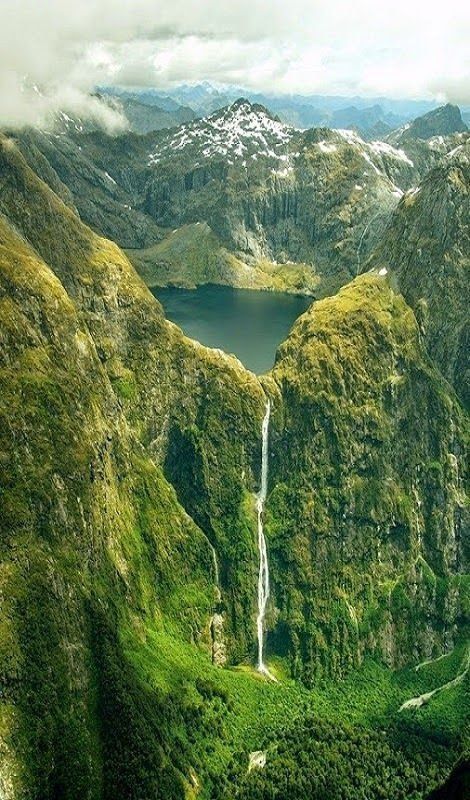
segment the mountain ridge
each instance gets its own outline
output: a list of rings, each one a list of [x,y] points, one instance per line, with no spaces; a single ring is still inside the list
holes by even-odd
[[[365,668],[364,680],[375,704],[378,694],[389,715],[412,695],[433,687],[413,684],[415,662],[450,653],[468,629],[468,516],[466,512],[466,420],[455,394],[433,364],[412,307],[393,288],[394,275],[381,264],[305,312],[279,350],[272,373],[259,379],[234,358],[191,341],[172,325],[117,245],[91,231],[74,212],[74,196],[35,150],[0,136],[0,381],[0,445],[2,508],[1,589],[6,611],[0,634],[2,698],[0,785],[8,800],[23,800],[28,796],[93,800],[192,797],[199,785],[202,797],[229,798],[250,757],[311,701],[331,715],[324,736],[345,739],[354,702],[363,707],[363,695],[340,701],[342,693],[306,695],[288,676],[314,687]],[[256,657],[256,593],[258,562],[255,498],[261,475],[261,428],[267,396],[272,404],[265,528],[273,589],[266,617],[268,665],[279,674],[279,684],[269,684],[250,669]],[[352,185],[368,169],[368,190],[392,194],[391,178],[377,174],[354,141],[319,130],[307,140],[304,169],[323,192],[345,176]],[[431,735],[448,736],[450,753],[457,752],[465,686],[451,696],[458,711],[436,710]],[[403,778],[409,795],[419,768],[427,790],[444,777],[445,758],[437,769],[417,753]],[[386,690],[367,668],[371,658],[382,681],[398,682],[384,667],[408,667],[405,685]],[[445,202],[460,194],[465,173],[453,170]],[[89,155],[91,174],[104,181],[108,165]],[[236,669],[218,670],[210,661],[221,651]],[[138,159],[149,141],[125,137]],[[282,222],[296,217],[290,204],[276,209]],[[402,721],[404,737],[427,717]],[[388,725],[374,708],[367,724]],[[398,205],[414,208],[412,191]],[[332,192],[330,212],[334,221],[337,195]],[[126,171],[115,177],[109,176],[125,185]],[[459,235],[447,229],[444,243]],[[353,761],[348,751],[336,764]],[[28,155],[45,178],[28,165]],[[396,762],[385,754],[385,768]],[[460,220],[452,211],[449,226]]]

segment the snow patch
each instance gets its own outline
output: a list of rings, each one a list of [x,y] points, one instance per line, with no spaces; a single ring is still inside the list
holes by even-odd
[[[246,160],[248,155],[255,161],[259,155],[275,160],[287,161],[290,157],[286,150],[296,129],[270,117],[268,113],[261,108],[252,106],[249,102],[236,102],[231,106],[201,120],[196,120],[168,133],[148,157],[148,165],[155,165],[175,151],[181,152],[191,148],[197,148],[197,154],[205,158],[210,158],[218,156],[230,157],[237,160]]]
[[[382,141],[373,141],[368,144],[369,149],[374,153],[378,155],[385,155],[402,161],[414,167],[414,165],[410,158],[406,154],[403,150],[394,147]]]
[[[328,154],[333,153],[337,151],[337,147],[335,144],[327,142],[323,140],[317,143],[320,150],[324,153]]]

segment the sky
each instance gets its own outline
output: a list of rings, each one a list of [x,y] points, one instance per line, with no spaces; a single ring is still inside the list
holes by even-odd
[[[0,123],[11,125],[35,124],[57,109],[98,118],[108,127],[119,126],[119,118],[89,95],[96,85],[146,86],[161,89],[180,83],[206,81],[233,84],[264,92],[357,95],[376,97],[432,99],[470,105],[470,3],[459,0],[392,0],[165,0],[0,0]]]

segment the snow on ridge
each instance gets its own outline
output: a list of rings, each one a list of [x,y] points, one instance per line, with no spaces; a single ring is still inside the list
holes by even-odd
[[[457,145],[457,146],[447,153],[446,158],[451,159],[452,159],[454,155],[462,150],[463,150],[464,145],[462,144]]]
[[[337,133],[343,138],[350,144],[358,144],[365,145],[364,141],[356,132],[351,129],[342,129],[338,128],[333,130]]]
[[[368,147],[375,153],[380,154],[387,155],[400,160],[404,162],[409,164],[411,166],[415,166],[411,160],[402,149],[396,148],[389,144],[379,140],[369,142]]]
[[[321,140],[318,144],[319,149],[324,153],[329,154],[333,153],[337,151],[337,147],[335,144],[324,141],[326,140]]]
[[[182,151],[195,145],[203,158],[210,158],[214,156],[229,156],[238,160],[245,160],[250,151],[255,150],[257,155],[275,159],[287,160],[286,149],[296,129],[272,118],[262,107],[255,107],[247,101],[238,101],[230,106],[205,118],[181,125],[176,131],[170,132],[163,141],[158,144],[156,150],[149,155],[149,165],[155,165],[173,151]]]
[[[369,142],[365,142],[355,131],[347,129],[336,129],[337,133],[350,144],[358,146],[363,150],[364,157],[370,162],[370,155],[381,156],[387,156],[408,164],[413,167],[415,165],[403,150],[395,147],[381,140],[376,140]],[[377,166],[373,165],[376,170]]]

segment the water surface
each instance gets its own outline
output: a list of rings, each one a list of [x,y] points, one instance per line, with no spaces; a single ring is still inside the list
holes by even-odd
[[[247,368],[258,374],[264,373],[273,366],[276,349],[286,337],[296,318],[306,310],[313,299],[286,294],[236,289],[222,286],[208,285],[192,290],[172,288],[154,288],[153,292],[163,305],[167,318],[181,327],[185,334],[207,346],[219,348],[238,357]]]

